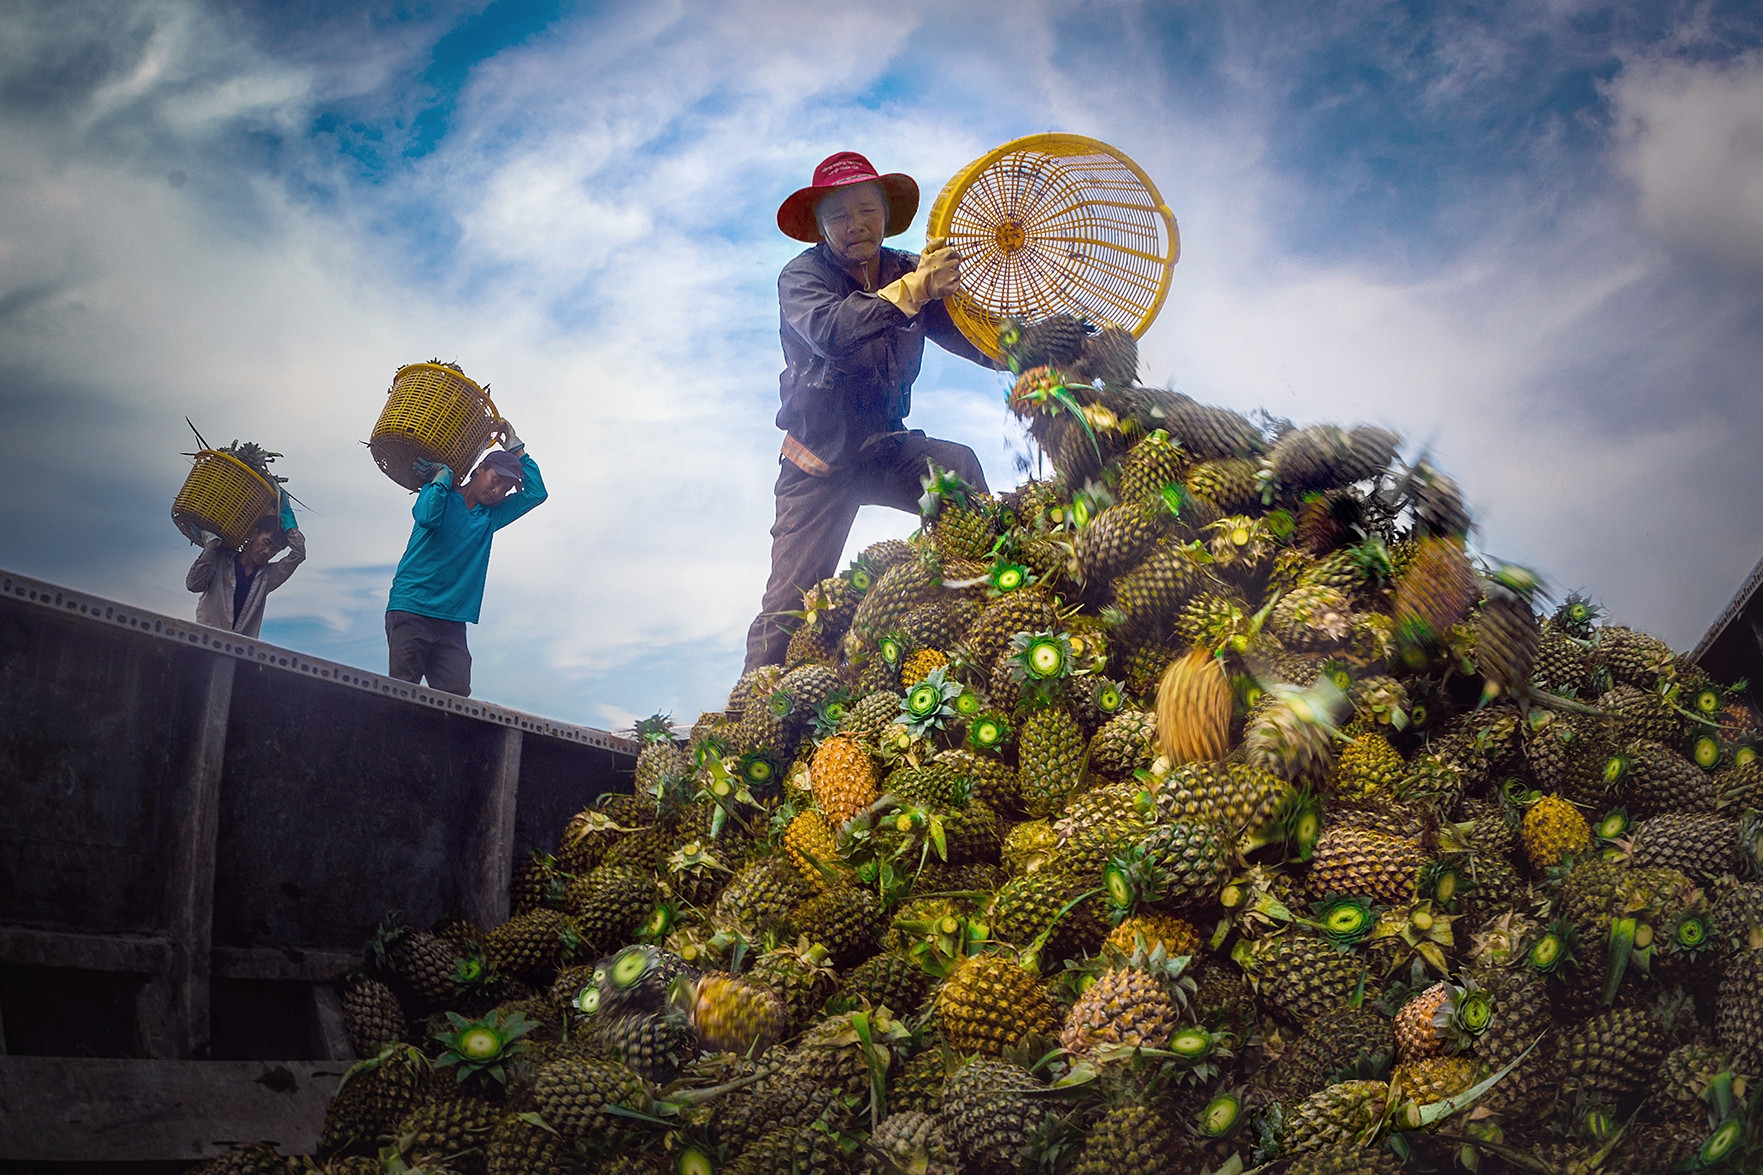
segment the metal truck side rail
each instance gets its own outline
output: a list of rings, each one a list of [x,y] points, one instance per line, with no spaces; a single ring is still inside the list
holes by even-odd
[[[95,1162],[195,1160],[242,1141],[273,1141],[288,1151],[311,1151],[330,1090],[351,1059],[334,986],[386,910],[399,909],[417,926],[454,912],[490,926],[505,918],[512,863],[532,847],[551,847],[569,816],[606,791],[627,789],[636,747],[614,734],[457,697],[0,570],[0,857],[0,1160]]]

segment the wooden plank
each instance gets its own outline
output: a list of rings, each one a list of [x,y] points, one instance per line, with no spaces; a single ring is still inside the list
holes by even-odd
[[[362,962],[360,954],[334,951],[287,948],[230,948],[216,946],[212,952],[212,973],[217,977],[234,979],[293,982],[328,983],[334,981]]]
[[[272,1142],[285,1154],[310,1153],[316,1148],[325,1108],[345,1065],[334,1062],[296,1061],[211,1062],[6,1056],[0,1064],[0,1159],[41,1162],[129,1162],[198,1160],[247,1142]]]
[[[236,661],[228,656],[209,655],[195,734],[175,802],[165,900],[165,925],[173,952],[165,976],[144,986],[138,1005],[142,1053],[151,1058],[197,1057],[206,1051],[210,1028],[210,960],[213,917],[213,894],[221,776]]]
[[[133,935],[104,935],[38,930],[25,927],[0,925],[0,964],[102,972],[153,975],[167,968],[172,952],[171,943],[165,938]]]
[[[465,915],[480,926],[491,927],[505,921],[509,915],[508,890],[511,876],[523,734],[519,729],[504,728],[499,751],[497,769],[484,798],[467,867]]]

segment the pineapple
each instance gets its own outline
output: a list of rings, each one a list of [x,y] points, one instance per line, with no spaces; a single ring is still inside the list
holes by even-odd
[[[1091,770],[1108,779],[1124,780],[1132,778],[1136,772],[1150,768],[1154,760],[1155,718],[1145,710],[1127,709],[1117,713],[1100,727],[1090,741],[1088,756]]]
[[[1615,1099],[1637,1091],[1650,1081],[1668,1049],[1668,1038],[1656,1015],[1650,1009],[1617,1008],[1597,1016],[1562,1037],[1560,1054],[1562,1059],[1565,1092],[1593,1098]]]
[[[566,893],[565,904],[589,958],[624,946],[652,914],[661,898],[653,866],[649,869],[609,864],[600,867],[571,885]]]
[[[1051,596],[1043,591],[1030,587],[1011,592],[988,605],[968,631],[966,641],[975,664],[988,667],[1007,649],[1016,633],[1046,631],[1058,622],[1058,613]]]
[[[885,1007],[898,1013],[918,1008],[928,992],[929,976],[909,958],[902,954],[891,951],[874,955],[844,973],[841,986],[829,1006],[851,1010],[866,1006],[874,1008]]]
[[[1117,1175],[1121,1172],[1167,1169],[1166,1162],[1177,1150],[1175,1129],[1157,1109],[1141,1104],[1123,1104],[1110,1109],[1087,1130],[1082,1150],[1071,1169],[1073,1175]]]
[[[695,983],[691,1007],[691,1020],[705,1051],[725,1051],[752,1058],[760,1056],[788,1031],[790,1020],[789,1012],[781,999],[768,988],[737,977],[713,974],[705,976]]]
[[[1289,1107],[1286,1115],[1283,1153],[1298,1155],[1332,1146],[1366,1145],[1382,1120],[1389,1087],[1383,1081],[1350,1080],[1328,1086]]]
[[[1672,704],[1659,694],[1619,683],[1596,699],[1596,707],[1611,716],[1618,741],[1626,743],[1642,740],[1666,744],[1678,744],[1684,735],[1684,724]]]
[[[1203,649],[1195,648],[1169,665],[1159,684],[1155,706],[1159,744],[1174,764],[1222,759],[1227,751],[1232,707],[1231,688],[1221,663]]]
[[[797,913],[798,925],[807,928],[813,940],[827,947],[833,965],[840,968],[854,966],[880,950],[879,929],[882,915],[880,899],[870,890],[846,884],[829,888],[826,892],[803,903]]]
[[[1755,870],[1760,842],[1754,827],[1747,839],[1741,832],[1741,822],[1710,814],[1685,814],[1669,813],[1638,822],[1633,831],[1633,863],[1638,867],[1670,867],[1694,877],[1717,878],[1726,873]]]
[[[1631,814],[1640,817],[1669,813],[1684,814],[1703,814],[1715,812],[1721,794],[1715,780],[1689,760],[1666,745],[1642,740],[1630,744],[1627,750],[1627,774],[1624,780],[1626,801]]]
[[[1031,817],[1048,816],[1058,811],[1079,784],[1083,764],[1084,742],[1081,730],[1069,710],[1055,705],[1037,709],[1024,720],[1018,735],[1019,787],[1026,810]]]
[[[903,696],[890,686],[878,688],[865,694],[853,705],[846,710],[839,724],[838,735],[857,740],[873,739],[899,715]],[[846,751],[841,750],[840,757],[855,762]]]
[[[930,568],[922,558],[911,558],[898,563],[880,576],[858,604],[850,630],[865,641],[876,642],[896,629],[908,612],[919,604],[927,602],[940,590],[940,576]]]
[[[1336,589],[1318,585],[1300,585],[1287,592],[1279,599],[1267,621],[1267,628],[1287,649],[1298,650],[1309,649],[1328,650],[1343,644],[1350,636],[1352,609],[1346,596]]]
[[[1717,1009],[1714,1025],[1717,1038],[1743,1071],[1755,1073],[1763,1070],[1763,950],[1752,947],[1746,943],[1728,961],[1717,993]],[[1758,937],[1754,928],[1750,933],[1752,938]]]
[[[589,1058],[565,1058],[549,1062],[539,1070],[534,1088],[537,1110],[545,1122],[567,1139],[616,1140],[631,1134],[630,1120],[607,1111],[609,1105],[640,1111],[648,1109],[648,1099],[638,1076],[620,1063]]]
[[[1167,433],[1160,430],[1145,437],[1128,452],[1120,463],[1120,492],[1122,501],[1132,502],[1161,498],[1164,487],[1180,483],[1185,461],[1180,446],[1170,440]]]
[[[967,959],[944,983],[936,998],[936,1006],[949,1046],[960,1052],[996,1055],[1039,1034],[1050,1034],[1059,1024],[1058,1014],[1044,987],[1033,974],[1009,958],[995,954],[983,954]]]
[[[1611,675],[1617,682],[1649,690],[1657,684],[1662,673],[1669,672],[1675,661],[1675,656],[1669,646],[1653,637],[1622,626],[1606,625],[1597,630],[1594,646],[1594,656],[1609,669]]]
[[[1442,1101],[1468,1090],[1485,1075],[1482,1066],[1476,1059],[1466,1056],[1435,1056],[1400,1065],[1391,1074],[1391,1083],[1402,1100],[1425,1104]]]
[[[1226,457],[1197,463],[1188,470],[1186,488],[1211,506],[1220,514],[1236,514],[1260,507],[1261,495],[1259,484],[1260,467],[1257,461],[1236,457]]]
[[[366,1058],[378,1055],[386,1046],[406,1039],[408,1028],[404,1012],[393,990],[382,981],[358,974],[345,981],[341,998],[345,1029],[357,1057]]]
[[[782,1000],[788,1012],[791,1029],[798,1030],[807,1025],[821,1006],[837,987],[839,978],[830,964],[828,948],[803,937],[794,944],[765,952],[755,960],[747,978],[768,988]]]
[[[549,1128],[530,1121],[530,1115],[506,1114],[499,1119],[490,1136],[485,1153],[487,1175],[566,1175],[578,1169],[572,1147],[558,1134]],[[377,1162],[372,1175],[379,1175]]]
[[[1161,947],[1169,958],[1197,955],[1204,945],[1200,930],[1189,922],[1173,916],[1150,913],[1128,917],[1115,926],[1105,941],[1104,946],[1130,956],[1142,939],[1145,950],[1154,951]]]
[[[571,917],[560,910],[539,909],[511,919],[486,933],[484,944],[486,958],[499,973],[529,980],[543,978],[547,981],[579,940],[579,929]]]
[[[869,754],[853,735],[841,733],[828,738],[816,750],[809,770],[816,801],[828,820],[841,824],[869,807],[878,797],[876,766]]]
[[[1094,582],[1107,582],[1137,564],[1164,533],[1173,519],[1161,502],[1130,501],[1106,508],[1078,532],[1074,546],[1076,560],[1085,579]]]
[[[1358,732],[1338,754],[1329,786],[1334,793],[1350,800],[1362,800],[1374,795],[1391,793],[1404,776],[1406,766],[1401,756],[1387,737],[1373,730]]]
[[[1180,1023],[1179,1010],[1161,984],[1147,971],[1130,965],[1108,969],[1081,994],[1066,1016],[1060,1038],[1061,1045],[1074,1053],[1088,1053],[1105,1046],[1163,1049]]]
[[[392,1131],[403,1152],[418,1165],[429,1165],[444,1160],[464,1164],[481,1164],[499,1117],[494,1104],[480,1099],[450,1098],[425,1105],[412,1112]]]
[[[1324,1013],[1306,1025],[1294,1045],[1279,1063],[1277,1074],[1282,1086],[1301,1098],[1361,1068],[1380,1072],[1395,1056],[1395,1042],[1390,1018],[1370,1009],[1342,1004]]]
[[[919,1175],[959,1175],[961,1166],[955,1144],[932,1112],[891,1112],[868,1138],[863,1170],[870,1175],[891,1175],[895,1172],[915,1172]],[[890,1111],[895,1099],[890,1098]]]
[[[1474,571],[1459,539],[1429,536],[1420,540],[1414,558],[1397,582],[1392,609],[1398,628],[1410,634],[1411,639],[1424,643],[1440,641],[1451,627],[1464,619],[1480,594]]]
[[[1232,956],[1247,970],[1263,1001],[1280,1016],[1301,1025],[1342,1006],[1362,990],[1366,978],[1364,962],[1352,954],[1342,952],[1317,937],[1295,932],[1238,944]]]
[[[1334,894],[1362,896],[1397,906],[1412,901],[1417,874],[1426,861],[1425,851],[1412,839],[1335,824],[1325,829],[1316,845],[1307,887],[1318,898]]]
[[[818,892],[823,892],[839,880],[842,867],[837,839],[826,817],[822,812],[811,809],[800,813],[791,819],[784,832],[783,845],[791,863],[806,885]]]
[[[939,1120],[965,1160],[977,1168],[1027,1172],[1035,1168],[1031,1147],[1044,1122],[1056,1111],[1045,1098],[1033,1096],[1046,1089],[1029,1071],[1018,1065],[986,1055],[971,1061],[947,1080]]]
[[[1558,864],[1565,858],[1583,853],[1591,847],[1591,832],[1589,824],[1577,808],[1559,796],[1545,796],[1525,810],[1521,826],[1521,838],[1525,854],[1533,873],[1539,875],[1548,868]]]

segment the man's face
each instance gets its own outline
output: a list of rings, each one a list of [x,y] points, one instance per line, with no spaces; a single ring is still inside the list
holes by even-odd
[[[477,501],[486,505],[496,505],[518,488],[519,483],[514,479],[501,474],[488,464],[480,467],[468,483],[468,487],[472,488]]]
[[[879,184],[864,183],[840,189],[821,200],[817,208],[817,217],[822,235],[835,255],[846,264],[855,265],[866,263],[877,256],[885,235],[887,205]]]
[[[248,564],[259,565],[267,563],[274,555],[279,547],[279,536],[259,531],[248,540],[241,555]]]

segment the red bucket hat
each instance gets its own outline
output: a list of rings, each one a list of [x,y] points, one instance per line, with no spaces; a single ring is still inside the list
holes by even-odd
[[[887,195],[889,214],[884,235],[893,236],[905,231],[914,219],[920,196],[918,185],[909,176],[899,173],[879,175],[864,155],[847,151],[830,155],[815,168],[811,185],[795,192],[784,201],[777,213],[778,226],[789,237],[808,243],[817,243],[821,238],[814,211],[820,200],[838,188],[864,182],[877,182]]]

